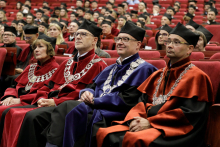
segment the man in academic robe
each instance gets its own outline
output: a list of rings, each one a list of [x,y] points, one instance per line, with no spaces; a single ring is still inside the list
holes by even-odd
[[[172,20],[172,16],[169,14],[165,13],[161,19],[161,26],[155,30],[160,30],[161,27],[165,25],[165,24],[170,25]]]
[[[202,24],[213,25],[218,25],[219,23],[215,21],[216,17],[217,14],[218,16],[218,10],[215,8],[211,7],[210,9],[209,7],[209,10],[207,14],[207,19],[209,20],[205,23]]]
[[[145,30],[136,26],[133,22],[128,21],[122,28],[119,34],[115,40],[116,44],[117,52],[120,56],[117,60],[116,63],[108,67],[102,72],[94,79],[94,83],[89,87],[80,91],[80,99],[78,102],[74,101],[67,102],[55,110],[59,112],[54,114],[52,117],[61,118],[65,118],[64,116],[66,115],[66,120],[60,123],[55,122],[56,119],[52,120],[51,126],[48,130],[47,137],[49,143],[54,144],[58,146],[62,146],[62,137],[58,138],[58,134],[62,134],[64,132],[60,132],[55,135],[54,134],[57,130],[54,128],[57,126],[65,123],[65,129],[63,141],[63,147],[84,146],[89,146],[90,142],[96,144],[95,135],[99,127],[106,127],[111,125],[111,121],[115,119],[118,120],[123,120],[125,116],[131,107],[135,106],[138,102],[138,98],[141,93],[137,91],[137,87],[144,81],[144,79],[151,75],[153,72],[157,70],[154,66],[146,62],[140,58],[138,52],[145,34]],[[63,114],[62,116],[58,115],[62,112]],[[71,111],[69,114],[65,112]]]
[[[68,24],[70,22],[60,19],[60,23],[64,26],[62,30],[63,36],[64,39],[68,37],[70,34],[70,32],[69,34],[67,30]]]
[[[17,33],[16,32],[17,37],[19,37],[22,39],[24,38],[22,38],[21,37],[25,37],[21,34],[23,34],[23,28],[26,24],[27,26],[27,22],[22,19],[23,20],[19,20],[18,22]]]
[[[115,27],[117,26],[114,26],[115,18],[113,18],[110,14],[108,17],[107,15],[104,19],[111,22],[112,30],[111,31],[112,35],[117,36],[119,34],[119,30]]]
[[[38,27],[28,25],[24,27],[24,35],[26,43],[30,45],[27,48],[23,49],[21,53],[18,58],[17,68],[21,68],[20,69],[22,72],[29,64],[31,59],[32,61],[33,59],[33,51],[32,46],[33,42],[37,39],[39,35],[38,34]]]
[[[113,38],[116,36],[112,35],[111,31],[112,29],[111,22],[109,21],[103,20],[101,24],[102,32],[101,39],[115,39]]]
[[[116,147],[120,146],[125,147],[168,147],[182,147],[193,146],[202,147],[204,138],[210,103],[213,102],[213,94],[212,85],[209,77],[202,71],[190,62],[190,58],[189,57],[197,43],[199,35],[194,33],[181,24],[179,22],[176,27],[171,31],[166,44],[166,54],[170,59],[166,67],[155,72],[138,87],[138,90],[143,93],[142,96],[142,102],[139,102],[136,106],[132,108],[123,121],[118,121],[114,123],[120,124],[107,128],[100,128],[97,133],[96,136],[98,143],[98,147],[107,147],[109,146]]]
[[[37,95],[33,101],[32,106],[37,109],[27,112],[24,118],[23,122],[21,126],[21,130],[19,135],[17,147],[31,147],[45,146],[46,140],[41,134],[41,133],[49,123],[51,120],[51,114],[55,108],[65,101],[70,100],[78,100],[79,96],[79,91],[87,86],[87,85],[92,83],[93,78],[95,78],[107,65],[95,54],[94,49],[96,43],[98,39],[97,38],[100,34],[102,30],[90,22],[85,20],[83,24],[79,27],[76,33],[75,45],[78,50],[78,54],[72,58],[69,59],[63,62],[52,77],[50,81],[44,86],[38,90]]]
[[[75,39],[74,35],[76,31],[77,31],[79,26],[80,26],[80,24],[77,20],[73,20],[69,25],[69,35],[66,39],[65,37],[65,41],[75,41]]]
[[[91,2],[91,9],[93,12],[98,11],[99,11],[98,8],[98,2],[94,0],[94,1]]]

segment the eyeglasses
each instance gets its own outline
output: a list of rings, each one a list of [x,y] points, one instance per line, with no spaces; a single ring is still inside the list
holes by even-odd
[[[29,40],[33,38],[34,37],[24,37],[25,40]]]
[[[171,43],[175,46],[179,46],[180,44],[184,44],[189,45],[189,44],[185,42],[181,42],[177,39],[174,39],[172,42],[169,38],[167,41],[164,41],[164,45],[169,45]]]
[[[158,36],[162,35],[164,37],[168,36],[168,34],[164,33],[158,33]]]
[[[2,34],[3,38],[4,37],[8,36],[7,37],[15,36],[12,34]]]
[[[75,39],[79,34],[81,38],[82,37],[85,37],[89,35],[93,36],[95,36],[91,34],[86,32],[76,32],[74,35]]]
[[[129,42],[129,40],[138,41],[127,37],[115,37],[114,40],[117,44],[120,40],[123,42]]]

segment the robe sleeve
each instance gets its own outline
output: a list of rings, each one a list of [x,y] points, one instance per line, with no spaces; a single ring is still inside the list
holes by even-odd
[[[95,90],[94,92],[96,85],[96,83],[92,83],[94,84],[88,84],[85,89],[80,90],[79,97],[80,98],[83,92],[88,91],[94,95],[95,95]]]
[[[139,91],[138,91],[136,86],[132,86],[124,84],[120,89],[119,91],[112,91],[112,92],[101,97],[95,98],[94,99],[94,104],[95,108],[99,109],[103,109],[101,108],[117,111],[117,110],[124,111],[128,111],[134,106],[138,103],[139,97],[143,94]]]
[[[5,99],[6,98],[11,96],[17,98],[15,97],[19,97],[18,96],[16,88],[7,88],[4,94],[4,96],[2,96],[1,100]]]
[[[169,137],[185,135],[186,134],[193,130],[194,127],[199,126],[201,122],[206,122],[208,115],[208,111],[209,105],[208,103],[203,101],[199,101],[198,102],[196,98],[186,99],[188,98],[173,98],[173,100],[177,99],[176,100],[179,105],[175,106],[176,107],[172,109],[168,109],[168,111],[164,111],[160,113],[160,109],[157,114],[153,116],[151,116],[147,118],[153,128],[157,129],[163,133],[165,137]],[[148,111],[148,115],[155,113],[151,111],[155,111],[159,110],[153,108],[158,106],[156,105],[157,106],[152,106]],[[165,103],[168,104],[170,102],[168,101]],[[165,107],[165,104],[162,106]]]

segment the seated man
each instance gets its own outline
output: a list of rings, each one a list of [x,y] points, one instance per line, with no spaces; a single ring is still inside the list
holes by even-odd
[[[188,8],[188,13],[189,13],[194,16],[195,16],[196,7],[192,5],[189,5]]]
[[[209,8],[207,15],[207,19],[209,20],[205,23],[203,24],[214,25],[219,24],[219,23],[215,21],[216,17],[217,14],[218,16],[218,12],[216,8],[210,7],[212,8]]]
[[[77,31],[79,26],[80,26],[80,24],[77,20],[73,20],[69,25],[69,36],[64,40],[67,41],[75,41],[74,35],[76,31]]]
[[[106,64],[95,54],[94,49],[95,45],[102,30],[90,22],[85,20],[83,24],[79,27],[76,33],[75,38],[75,45],[78,50],[78,54],[72,58],[65,61],[61,64],[48,83],[40,89],[39,89],[35,98],[32,102],[32,108],[36,109],[27,112],[22,123],[17,146],[20,147],[41,147],[45,146],[46,143],[44,138],[41,133],[49,123],[51,119],[51,114],[56,106],[58,106],[62,103],[67,100],[78,100],[79,96],[79,91],[84,88],[89,84],[91,84],[93,79],[106,67]],[[18,129],[19,131],[18,126],[12,129]]]
[[[128,111],[134,106],[138,103],[138,98],[141,93],[137,91],[137,87],[143,82],[143,80],[153,73],[156,69],[156,68],[139,57],[138,52],[145,34],[145,30],[136,26],[133,22],[128,21],[125,25],[121,30],[119,34],[115,39],[116,44],[117,52],[120,56],[117,60],[115,64],[109,66],[95,78],[92,86],[81,91],[80,92],[80,100],[78,100],[82,102],[70,101],[66,102],[62,107],[57,107],[56,112],[52,117],[57,118],[52,121],[51,126],[48,130],[47,137],[49,143],[57,145],[62,147],[62,137],[61,140],[58,144],[58,137],[64,132],[58,132],[60,133],[54,136],[54,132],[57,132],[57,128],[61,124],[55,121],[63,117],[67,114],[66,121],[62,122],[63,126],[65,122],[65,129],[63,143],[63,147],[77,146],[82,143],[82,146],[89,146],[90,142],[96,144],[95,135],[99,127],[106,127],[111,125],[111,121],[115,119],[118,120],[123,120]],[[68,114],[66,112],[72,111]],[[64,115],[58,115],[62,113]]]
[[[114,39],[115,36],[111,34],[112,26],[111,27],[111,22],[109,21],[103,20],[101,24],[102,32],[101,39]]]
[[[209,77],[202,71],[190,62],[190,58],[189,57],[193,50],[200,36],[185,28],[182,24],[178,23],[176,27],[171,31],[166,44],[166,54],[170,59],[170,60],[166,67],[155,72],[137,89],[143,93],[142,102],[138,103],[135,107],[134,106],[123,121],[115,122],[121,125],[117,125],[107,128],[100,128],[97,133],[96,136],[98,143],[98,147],[109,147],[107,146],[116,147],[120,146],[127,147],[182,147],[193,146],[202,147],[204,139],[206,124],[208,116],[209,103],[213,101],[213,94],[212,85]]]
[[[110,15],[108,17],[107,15],[104,19],[111,22],[112,29],[111,32],[112,35],[117,36],[119,32],[119,31],[116,27],[115,25],[114,27],[115,18]]]
[[[64,39],[68,37],[70,34],[69,32],[68,34],[67,26],[68,28],[68,23],[70,22],[60,19],[60,23],[63,25],[62,34],[63,32],[63,37]]]
[[[162,26],[166,25],[164,24],[170,25],[172,20],[172,16],[169,14],[165,13],[161,19],[161,26],[155,30],[159,30]]]
[[[23,33],[23,27],[28,23],[22,19],[23,20],[19,20],[18,22],[17,33],[16,32],[17,37],[20,37],[22,41],[23,40],[24,40],[23,36],[24,38]]]

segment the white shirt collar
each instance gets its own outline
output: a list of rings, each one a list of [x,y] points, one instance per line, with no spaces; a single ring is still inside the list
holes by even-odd
[[[85,53],[81,55],[80,56],[78,52],[77,57],[77,58],[85,56],[88,52]]]
[[[122,64],[123,61],[131,57],[132,56],[134,56],[132,55],[128,57],[127,57],[122,60],[122,62],[121,61],[120,59],[122,58],[120,56],[117,60],[117,62],[119,65],[123,65]]]

